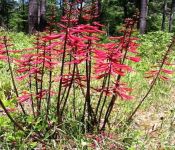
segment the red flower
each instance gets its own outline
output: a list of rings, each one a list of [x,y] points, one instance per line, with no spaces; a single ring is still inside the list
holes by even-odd
[[[26,91],[23,91],[21,96],[18,97],[18,102],[21,103],[31,100],[31,94]]]

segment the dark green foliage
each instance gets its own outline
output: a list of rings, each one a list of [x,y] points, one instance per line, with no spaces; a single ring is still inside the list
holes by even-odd
[[[100,18],[96,19],[106,26],[105,30],[107,30],[109,36],[110,35],[115,35],[120,33],[116,32],[120,29],[123,22],[124,18],[132,17],[134,14],[139,12],[140,10],[140,1],[136,0],[102,0],[104,1],[99,1],[100,3],[100,10],[101,12],[99,17]],[[28,30],[28,2],[24,1],[25,0],[20,1],[10,0],[1,0],[0,3],[0,26],[4,27],[11,30],[27,32]],[[148,5],[148,12],[146,20],[147,21],[146,32],[160,31],[162,27],[163,12],[164,4],[165,0],[149,0]],[[53,15],[53,11],[54,9],[55,21],[61,20],[60,19],[63,13],[63,8],[64,6],[62,1],[50,0],[47,1],[46,10],[46,17],[49,23],[49,18]],[[167,7],[165,13],[165,31],[168,31],[170,19],[172,0],[166,0]],[[175,29],[174,24],[174,20],[172,20],[172,33]],[[139,21],[138,23],[138,29],[139,27]]]
[[[135,12],[135,8],[134,3],[127,0],[122,1],[116,0],[108,1],[110,0],[104,0],[102,3],[102,7],[101,22],[102,23],[106,25],[109,36],[110,35],[118,34],[117,32],[120,28],[123,23],[124,18],[131,17],[132,17]]]
[[[23,4],[16,2],[18,1],[12,0],[1,0],[0,3],[0,26],[4,27],[4,28],[16,31],[26,31],[27,15],[27,3],[23,3]]]
[[[15,7],[16,7],[16,2],[13,0],[1,0],[0,3],[0,26],[2,26],[8,28],[9,24],[10,16],[12,12],[13,12]]]

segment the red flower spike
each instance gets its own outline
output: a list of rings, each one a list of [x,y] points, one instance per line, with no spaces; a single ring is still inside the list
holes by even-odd
[[[126,84],[122,84],[116,83],[115,88],[113,91],[115,94],[119,95],[122,99],[127,100],[133,99],[133,96],[128,95],[127,93],[132,91],[132,89],[130,88],[128,88],[124,85]]]
[[[165,81],[170,80],[169,78],[161,75],[160,74],[159,78]]]
[[[0,56],[0,60],[7,60],[7,56],[1,55]]]
[[[173,74],[175,72],[167,69],[162,69],[161,71],[167,74]]]
[[[48,91],[43,89],[43,90],[39,92],[36,96],[37,100],[39,97],[39,99],[43,99],[44,95],[45,97]]]
[[[93,22],[92,24],[96,26],[103,27],[105,26],[103,25],[98,22]]]
[[[133,57],[129,56],[126,58],[134,62],[140,62],[141,58],[140,60],[140,57]]]
[[[21,103],[31,100],[31,94],[25,91],[24,91],[21,96],[18,97],[18,102]]]
[[[59,34],[53,34],[51,35],[50,35],[43,37],[43,40],[46,41],[57,39],[61,37],[61,35]]]
[[[26,74],[21,76],[16,77],[16,79],[20,81],[25,79],[30,75]]]

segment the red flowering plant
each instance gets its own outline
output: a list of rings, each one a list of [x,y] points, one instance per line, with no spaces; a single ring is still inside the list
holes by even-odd
[[[34,118],[37,118],[44,114],[46,123],[50,121],[49,115],[52,113],[56,113],[57,121],[59,126],[63,123],[67,113],[73,113],[76,120],[78,111],[81,116],[81,120],[83,123],[87,123],[87,130],[92,131],[95,129],[102,130],[104,129],[115,104],[116,99],[119,98],[128,100],[132,98],[129,94],[132,90],[126,86],[128,85],[122,82],[122,78],[132,71],[132,67],[127,64],[125,60],[127,59],[134,62],[138,62],[141,60],[137,55],[137,49],[136,38],[131,37],[136,20],[128,18],[126,20],[122,31],[123,35],[119,37],[109,37],[109,43],[102,43],[100,38],[105,32],[101,30],[104,27],[100,23],[94,20],[98,17],[98,7],[97,3],[93,1],[90,6],[89,4],[82,0],[78,0],[74,2],[65,2],[64,15],[62,18],[60,23],[53,22],[49,25],[53,25],[59,28],[59,32],[53,28],[49,28],[45,33],[36,33],[36,40],[34,43],[34,47],[30,49],[25,49],[20,58],[14,58],[10,56],[10,53],[14,53],[14,51],[9,51],[6,37],[1,47],[0,57],[4,60],[8,62],[14,89],[16,96],[24,114],[31,115],[29,110],[25,107],[25,103],[31,104],[32,113]],[[21,88],[17,87],[17,85],[22,81],[25,86]],[[12,63],[16,66],[13,70],[11,67]],[[54,108],[55,112],[51,111],[51,107]]]
[[[161,60],[155,65],[151,69],[150,71],[146,72],[146,74],[145,78],[151,79],[150,86],[149,88],[143,97],[139,102],[137,106],[133,109],[131,113],[127,119],[126,121],[127,123],[131,123],[133,117],[141,106],[145,101],[148,96],[151,92],[158,79],[165,81],[170,80],[170,75],[172,75],[174,71],[172,69],[172,65],[174,65],[175,64],[171,63],[173,61],[171,57],[169,56],[172,54],[175,41],[175,38],[173,37],[172,36],[172,40],[170,44],[167,49],[163,55]]]

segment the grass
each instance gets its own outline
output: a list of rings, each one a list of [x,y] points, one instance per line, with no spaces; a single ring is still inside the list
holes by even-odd
[[[149,96],[141,108],[136,114],[133,119],[133,122],[128,126],[124,121],[146,92],[149,86],[149,80],[144,78],[144,73],[150,69],[152,65],[156,64],[156,60],[160,59],[161,55],[164,51],[171,35],[166,33],[151,33],[142,37],[141,38],[140,54],[142,57],[142,61],[134,66],[135,71],[126,77],[125,82],[129,83],[129,86],[133,88],[134,90],[132,94],[136,97],[130,101],[117,100],[114,110],[111,116],[111,122],[104,134],[99,135],[95,134],[91,135],[82,131],[85,125],[80,122],[79,120],[80,115],[78,111],[76,113],[77,117],[76,121],[70,113],[66,114],[66,120],[63,125],[62,129],[57,128],[56,125],[52,128],[48,127],[45,123],[40,120],[35,120],[31,117],[24,118],[22,115],[19,119],[22,123],[25,119],[32,126],[32,130],[28,134],[28,136],[24,135],[22,132],[17,130],[6,116],[0,111],[0,149],[26,149],[43,148],[45,146],[28,137],[33,134],[42,130],[45,134],[43,139],[50,145],[49,149],[74,149],[76,148],[81,150],[102,149],[119,149],[123,150],[125,149],[132,150],[139,149],[137,150],[153,149],[151,150],[164,149],[171,150],[175,149],[175,132],[174,128],[175,124],[175,104],[174,100],[175,96],[174,91],[175,78],[173,74],[172,80],[167,82],[161,81],[158,82]],[[0,77],[0,97],[7,107],[15,108],[13,100],[11,101],[7,100],[8,91],[11,91],[11,86],[8,69],[5,63],[0,62],[0,71],[2,75]],[[33,38],[23,34],[24,33],[15,33],[12,32],[8,33],[4,33],[9,35],[15,43],[14,48],[17,49],[21,49],[32,46],[31,41],[32,43]],[[76,102],[77,107],[82,105],[78,100],[82,98],[78,91],[75,96],[77,103]],[[50,116],[52,122],[56,122],[55,116]],[[55,138],[54,132],[58,132],[59,136]],[[16,117],[16,112],[12,114]],[[97,82],[92,84],[98,84]],[[152,40],[154,36],[154,40]],[[71,106],[72,102],[70,102]]]

